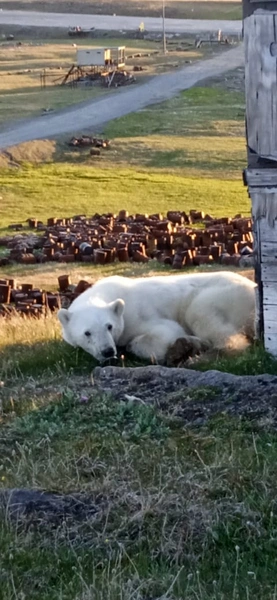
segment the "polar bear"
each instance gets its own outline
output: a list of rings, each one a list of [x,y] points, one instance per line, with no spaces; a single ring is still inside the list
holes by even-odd
[[[197,352],[203,347],[213,349],[236,348],[243,349],[254,336],[255,283],[234,272],[215,272],[179,275],[159,276],[140,278],[129,278],[118,276],[108,277],[99,281],[76,298],[68,309],[60,309],[57,314],[62,327],[63,339],[73,346],[79,346],[101,362],[117,356],[117,347],[124,347],[140,358],[155,360],[160,363],[164,362],[168,351],[178,339],[183,338],[189,342]]]

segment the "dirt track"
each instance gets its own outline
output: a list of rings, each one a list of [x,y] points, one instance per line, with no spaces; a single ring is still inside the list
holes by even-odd
[[[0,132],[0,148],[4,149],[11,146],[27,141],[52,137],[68,133],[72,133],[82,130],[98,130],[109,121],[123,116],[129,113],[140,110],[149,105],[163,101],[173,97],[181,91],[189,88],[204,79],[217,76],[227,71],[232,70],[242,65],[244,60],[243,47],[239,46],[234,49],[224,52],[219,56],[187,66],[170,73],[157,76],[141,86],[134,85],[127,88],[122,88],[110,96],[86,102],[64,110],[8,126]]]

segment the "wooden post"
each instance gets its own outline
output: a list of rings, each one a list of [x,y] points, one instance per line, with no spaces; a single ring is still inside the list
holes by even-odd
[[[252,205],[255,264],[255,280],[257,284],[256,303],[256,336],[264,341],[265,348],[277,357],[277,35],[276,31],[277,13],[277,0],[254,0],[243,0],[243,22],[245,58],[246,120],[246,127],[248,166],[244,174],[244,181],[248,188]]]

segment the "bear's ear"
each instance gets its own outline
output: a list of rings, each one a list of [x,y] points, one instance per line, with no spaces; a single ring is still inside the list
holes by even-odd
[[[113,312],[114,312],[117,317],[120,317],[123,313],[125,305],[125,303],[122,299],[118,299],[113,302],[110,303],[109,306]]]
[[[63,308],[58,311],[57,315],[60,322],[65,328],[67,324],[68,324],[71,316],[68,310]]]

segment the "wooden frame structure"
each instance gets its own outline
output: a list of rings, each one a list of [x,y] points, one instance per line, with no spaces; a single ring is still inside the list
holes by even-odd
[[[244,172],[244,181],[247,186],[252,205],[255,263],[255,278],[257,283],[256,312],[256,335],[263,340],[266,350],[277,356],[277,0],[243,0],[243,23],[245,54],[246,119],[246,128],[248,167]]]

